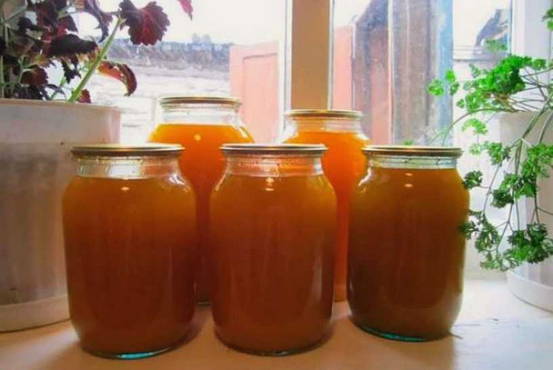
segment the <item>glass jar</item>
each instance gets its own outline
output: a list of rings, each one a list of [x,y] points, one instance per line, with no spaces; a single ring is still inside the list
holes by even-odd
[[[322,161],[325,174],[329,179],[336,193],[337,199],[338,231],[335,259],[335,301],[342,301],[346,299],[347,254],[350,198],[355,185],[365,169],[366,160],[361,151],[362,148],[369,144],[369,139],[363,134],[360,123],[361,113],[356,111],[328,110],[293,110],[286,113],[287,121],[284,142],[289,143],[300,143],[323,144],[329,149]]]
[[[348,271],[348,298],[354,323],[368,332],[392,339],[411,341],[431,340],[447,335],[460,310],[462,295],[465,239],[459,227],[468,219],[469,196],[456,169],[456,158],[462,154],[460,148],[393,146],[369,146],[364,151],[369,159],[368,172],[358,185],[353,195],[350,219]]]
[[[303,350],[318,344],[329,329],[333,297],[333,251],[335,243],[335,197],[332,187],[322,172],[321,157],[326,148],[321,145],[279,145],[229,144],[222,147],[227,159],[226,173],[212,194],[210,227],[213,274],[212,305],[216,334],[228,346],[247,352],[270,355],[283,355]]]
[[[69,304],[71,319],[79,337],[81,346],[87,351],[100,356],[120,358],[138,358],[152,356],[176,346],[188,334],[196,303],[194,293],[194,272],[196,254],[195,201],[193,191],[186,180],[181,177],[177,160],[183,149],[180,145],[155,145],[125,146],[104,144],[74,147],[72,151],[78,163],[78,173],[68,185],[63,198],[63,217]]]
[[[180,158],[180,166],[182,171],[189,180],[193,187],[196,195],[200,261],[197,267],[197,293],[198,301],[205,303],[209,300],[208,286],[210,277],[207,273],[207,263],[205,251],[208,237],[209,207],[209,197],[217,181],[221,178],[224,168],[224,158],[219,149],[222,144],[227,143],[251,142],[253,141],[239,118],[238,111],[240,104],[238,99],[218,97],[193,97],[178,96],[161,98],[160,103],[162,110],[162,120],[157,126],[150,137],[150,142],[177,143],[183,145],[186,149],[186,154]]]

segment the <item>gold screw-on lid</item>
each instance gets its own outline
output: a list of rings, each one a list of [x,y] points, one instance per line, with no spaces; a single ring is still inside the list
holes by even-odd
[[[176,104],[210,104],[227,105],[237,107],[241,104],[239,99],[233,97],[211,96],[167,96],[159,98],[159,102],[162,107],[164,106]]]
[[[305,154],[322,155],[327,149],[326,145],[319,144],[257,144],[246,143],[242,144],[225,144],[221,146],[221,150],[226,154],[269,154],[267,155],[276,154],[282,155],[291,154]]]
[[[313,109],[293,109],[295,110],[290,110],[285,113],[285,116],[289,118],[327,118],[358,119],[362,118],[363,114],[359,111],[345,110],[335,110]]]
[[[135,156],[168,156],[179,155],[184,149],[181,145],[175,144],[169,144],[151,143],[149,144],[132,145],[112,144],[90,144],[74,146],[71,151],[72,154],[77,157],[98,156],[116,157]]]
[[[456,158],[462,156],[462,150],[458,147],[447,147],[425,146],[390,145],[371,145],[363,148],[363,152],[367,154],[380,155],[418,156],[448,157]]]

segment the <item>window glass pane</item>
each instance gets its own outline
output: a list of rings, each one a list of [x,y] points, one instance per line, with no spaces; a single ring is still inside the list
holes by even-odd
[[[280,50],[284,48],[285,2],[280,0],[235,0],[231,1],[209,0],[193,1],[194,12],[192,21],[182,11],[177,0],[162,0],[157,2],[167,13],[171,23],[163,41],[153,46],[136,46],[130,43],[126,31],[120,32],[109,54],[109,59],[129,64],[137,75],[138,87],[132,97],[124,97],[125,89],[117,80],[96,75],[88,86],[94,102],[100,104],[112,104],[123,108],[123,141],[144,141],[154,122],[155,102],[158,96],[178,94],[185,95],[230,95],[238,97],[244,102],[240,113],[256,140],[269,140],[277,134],[280,110],[282,74]],[[88,25],[91,34],[98,34],[93,19],[86,14],[79,18],[82,27]],[[102,0],[102,7],[115,9],[120,1]],[[144,6],[150,0],[133,0],[137,7]]]
[[[491,53],[484,47],[486,40],[496,40],[509,47],[510,42],[511,16],[511,2],[507,0],[482,1],[476,0],[454,0],[454,7],[454,71],[461,85],[471,77],[470,65],[474,65],[480,68],[492,68],[499,58],[503,57],[504,53]],[[470,155],[470,145],[476,141],[470,130],[462,131],[462,123],[453,131],[453,144],[463,148],[464,154],[458,164],[459,171],[463,174],[473,170],[482,170],[487,183],[491,177],[492,167],[485,156]],[[472,276],[487,275],[491,272],[485,272],[479,267],[480,257],[471,243],[467,249],[467,258],[466,269]],[[471,194],[471,209],[481,209],[485,196],[485,189],[472,189]],[[493,224],[498,224],[507,217],[506,209],[489,208],[487,215]],[[498,142],[500,134],[497,126],[490,122],[488,139]],[[453,117],[459,117],[465,112],[453,104]],[[464,97],[461,90],[454,99],[454,103]],[[491,117],[481,117],[486,120]]]
[[[435,98],[424,93],[426,86],[431,79],[452,67],[452,5],[450,0],[356,0],[356,1],[335,1],[334,34],[334,64],[333,107],[347,109],[352,108],[364,111],[363,127],[376,143],[401,142],[408,139],[420,143],[427,143],[430,130],[451,117],[451,107],[447,100]]]

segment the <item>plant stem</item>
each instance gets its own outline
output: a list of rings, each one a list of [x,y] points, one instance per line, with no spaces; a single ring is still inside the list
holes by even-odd
[[[76,102],[80,98],[81,93],[96,70],[107,54],[115,38],[116,33],[123,21],[121,18],[118,18],[116,23],[111,33],[98,54],[94,60],[89,64],[88,69],[85,75],[81,80],[78,85],[73,91],[68,101],[72,103]]]

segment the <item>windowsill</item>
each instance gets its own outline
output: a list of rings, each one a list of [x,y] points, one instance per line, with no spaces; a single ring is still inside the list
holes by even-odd
[[[208,309],[201,309],[198,316],[205,321],[198,335],[188,343],[168,353],[148,359],[132,361],[121,361],[101,359],[85,353],[78,347],[76,335],[68,321],[32,330],[0,334],[0,369],[72,369],[192,369],[196,370],[209,369],[241,370],[254,369],[315,369],[319,370],[376,369],[522,369],[526,370],[550,368],[553,363],[553,314],[539,309],[520,301],[511,294],[503,280],[466,280],[463,309],[450,337],[437,341],[422,343],[403,343],[382,339],[365,333],[355,327],[347,318],[347,306],[344,302],[335,306],[335,323],[333,336],[323,345],[312,351],[297,355],[278,358],[260,357],[239,353],[227,348],[216,339],[213,332],[213,325]]]

